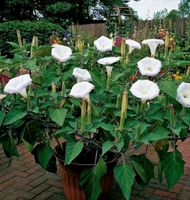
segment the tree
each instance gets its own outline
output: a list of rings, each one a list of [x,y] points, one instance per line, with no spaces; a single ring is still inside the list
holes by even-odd
[[[181,15],[181,17],[190,17],[190,0],[181,0],[181,1],[178,7]]]
[[[66,21],[68,22],[71,21],[75,23],[84,23],[94,21],[93,16],[91,10],[98,6],[102,9],[97,10],[97,15],[106,16],[106,12],[108,8],[112,7],[114,5],[124,5],[131,0],[112,0],[114,1],[106,0],[71,0],[73,1],[67,0],[62,1],[60,0],[4,0],[0,0],[0,22],[4,21],[13,20],[31,20],[40,18],[44,18],[50,21],[62,24]],[[139,0],[134,0],[137,1]]]
[[[166,19],[173,20],[179,19],[181,16],[180,17],[180,12],[177,10],[174,9],[172,10],[167,14]]]
[[[162,19],[166,18],[166,17],[168,14],[168,10],[166,8],[160,11],[156,11],[158,12],[154,13],[153,19],[158,20],[158,19]]]

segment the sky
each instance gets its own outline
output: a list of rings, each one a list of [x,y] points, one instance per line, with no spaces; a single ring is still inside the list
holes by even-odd
[[[173,9],[177,9],[180,2],[180,0],[141,0],[137,2],[136,2],[133,0],[132,0],[129,2],[129,6],[135,10],[140,18],[145,19],[151,19],[153,16],[155,12],[162,10],[166,8],[170,11]]]

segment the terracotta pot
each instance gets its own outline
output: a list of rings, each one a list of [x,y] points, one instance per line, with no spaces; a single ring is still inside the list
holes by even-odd
[[[83,191],[79,184],[79,180],[80,174],[74,170],[69,168],[69,166],[64,166],[64,164],[60,162],[61,176],[62,184],[65,196],[67,200],[87,200]],[[113,172],[109,172],[109,173],[102,177],[101,183],[102,191],[101,196],[100,194],[99,200],[106,200],[107,198],[107,194],[111,191],[113,183]]]
[[[85,164],[72,163],[69,165],[64,166],[64,148],[62,148],[62,152],[61,152],[59,147],[56,147],[56,157],[58,158],[60,165],[61,179],[64,193],[67,200],[88,200],[85,196],[85,194],[83,190],[80,186],[79,181],[81,171],[94,166],[94,164]],[[115,157],[115,158],[110,161],[110,159],[107,163],[107,169],[108,173],[102,177],[101,182],[101,186],[102,192],[98,200],[106,200],[108,195],[112,188],[113,184],[114,177],[113,176],[113,169],[116,164],[117,164],[118,158],[114,153]],[[62,146],[65,147],[65,144]],[[80,161],[80,160],[81,159],[77,160]],[[59,152],[60,154],[57,153]]]

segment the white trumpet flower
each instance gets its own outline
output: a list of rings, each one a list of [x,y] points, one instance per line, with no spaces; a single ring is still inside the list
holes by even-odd
[[[97,61],[99,63],[97,64],[107,65],[111,65],[119,61],[121,57],[104,57],[106,58],[102,58]]]
[[[160,39],[145,39],[147,40],[143,40],[142,43],[143,44],[147,44],[149,47],[151,52],[151,56],[154,57],[155,57],[156,50],[159,44],[160,45],[164,45],[164,41]]]
[[[23,75],[10,79],[6,85],[5,84],[4,92],[10,94],[18,93],[20,94],[25,98],[27,98],[27,94],[26,89],[27,86],[31,85],[32,81],[32,80],[29,74],[24,74],[26,75]]]
[[[159,88],[157,84],[151,81],[147,80],[139,80],[135,82],[130,89],[131,93],[138,98],[139,98],[143,101],[141,102],[147,102],[145,101],[150,100],[158,96],[159,94],[160,89]]]
[[[129,50],[129,54],[131,54],[134,49],[141,49],[141,47],[140,43],[139,43],[136,41],[131,39],[127,39],[125,42],[127,46],[128,44]]]
[[[177,90],[177,96],[176,98],[179,103],[185,107],[190,108],[190,83],[188,83],[182,82],[179,86]]]
[[[157,75],[160,71],[162,66],[161,61],[158,60],[154,58],[149,57],[145,57],[147,58],[144,58],[137,63],[139,71],[140,71],[141,75],[148,76],[153,76]]]
[[[93,84],[89,83],[90,82],[82,81],[84,82],[80,82],[74,85],[73,86],[71,90],[69,95],[76,98],[87,98],[88,100],[89,93],[95,88]]]
[[[95,45],[98,51],[103,52],[111,51],[113,46],[113,41],[110,39],[104,36],[101,36],[101,37],[94,41],[94,45]]]
[[[52,47],[51,53],[52,57],[53,57],[59,61],[60,62],[65,62],[69,60],[71,58],[72,52],[71,48],[69,48],[69,47],[57,44],[53,44]]]
[[[77,80],[77,82],[86,81],[91,81],[91,76],[88,70],[79,68],[78,67],[73,69],[73,74],[72,72],[73,76],[75,76]]]

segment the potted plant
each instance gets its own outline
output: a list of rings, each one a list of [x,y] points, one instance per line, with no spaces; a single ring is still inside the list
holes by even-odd
[[[60,161],[63,186],[67,200],[89,200],[106,199],[106,194],[112,188],[113,177],[120,187],[125,199],[130,199],[132,185],[136,181],[140,184],[146,184],[154,177],[158,177],[160,182],[165,174],[169,189],[173,188],[183,173],[184,163],[182,156],[177,147],[177,140],[185,140],[188,136],[189,125],[190,90],[189,77],[184,77],[184,82],[173,80],[171,71],[169,67],[172,60],[164,58],[161,51],[159,60],[155,58],[157,46],[165,43],[161,40],[153,39],[144,41],[151,49],[152,57],[142,58],[140,51],[141,46],[138,42],[131,40],[122,40],[121,49],[113,46],[113,41],[104,36],[94,41],[94,45],[89,47],[78,37],[76,47],[72,48],[56,44],[52,44],[51,55],[42,56],[42,47],[38,47],[34,42],[29,53],[28,46],[24,45],[18,48],[13,59],[7,59],[1,56],[1,75],[8,78],[7,83],[1,83],[0,141],[7,157],[18,156],[16,145],[14,137],[18,137],[18,141],[23,141],[34,156],[37,163],[50,172],[56,172],[56,160]],[[151,145],[154,149],[159,159],[156,163],[147,157],[147,150]],[[139,154],[135,153],[143,146],[147,148]],[[129,48],[128,54],[126,50],[126,44]],[[134,49],[139,56],[134,55]],[[139,62],[136,57],[141,57]]]

